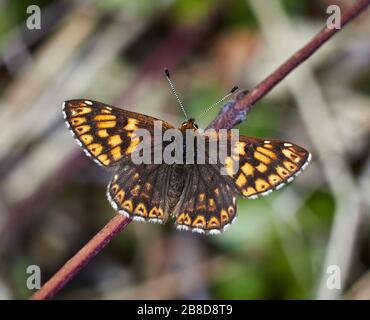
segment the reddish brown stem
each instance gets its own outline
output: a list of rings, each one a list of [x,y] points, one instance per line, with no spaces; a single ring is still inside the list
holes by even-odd
[[[270,75],[261,82],[253,89],[247,93],[244,92],[237,97],[233,104],[227,104],[222,108],[217,116],[207,128],[213,128],[217,130],[222,129],[230,129],[239,123],[245,120],[248,112],[254,104],[262,98],[269,92],[293,70],[307,59],[325,43],[329,39],[342,29],[329,29],[325,27],[302,48],[291,56],[291,57]],[[341,15],[341,26],[342,28],[366,9],[370,5],[370,0],[360,0],[348,10]]]
[[[237,96],[236,100],[231,103],[226,104],[221,110],[219,114],[209,126],[209,128],[221,129],[222,128],[231,128],[245,119],[247,113],[253,105],[270,91],[294,69],[308,58],[330,38],[340,30],[324,28],[306,45],[291,57],[269,76],[248,93],[242,93]],[[128,225],[131,220],[117,214],[111,221],[73,257],[38,291],[30,299],[39,300],[48,299],[52,297],[79,272],[78,271],[82,268],[112,240],[116,234]],[[370,3],[370,0],[359,0],[357,3],[343,14],[341,19],[343,27],[365,10]]]
[[[98,232],[93,238],[68,261],[44,284],[42,288],[35,293],[31,298],[33,300],[43,300],[51,298],[71,280],[81,269],[105,247],[119,232],[129,224],[131,220],[122,215],[118,214],[108,222],[103,229]]]

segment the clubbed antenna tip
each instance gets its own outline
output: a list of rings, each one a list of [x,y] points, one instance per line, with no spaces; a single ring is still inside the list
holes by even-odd
[[[203,117],[204,115],[214,107],[226,99],[239,88],[238,86],[234,86],[229,92],[229,93],[215,103],[213,104],[203,112],[199,118]]]
[[[164,71],[167,78],[170,78],[170,74],[168,68],[164,68]]]
[[[170,78],[170,74],[168,69],[166,68],[164,68],[164,73],[165,71],[166,78],[170,86],[172,91],[178,102],[184,114],[186,119],[188,119],[185,109],[179,97],[178,96],[174,86]]]
[[[236,91],[236,89],[237,91],[239,87],[238,86],[234,86],[230,91],[230,93],[232,93]]]

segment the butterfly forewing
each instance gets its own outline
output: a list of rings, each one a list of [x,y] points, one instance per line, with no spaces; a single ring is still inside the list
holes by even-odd
[[[237,190],[240,195],[246,198],[252,199],[256,198],[260,195],[266,195],[275,190],[279,189],[294,179],[307,165],[310,160],[311,156],[305,149],[289,142],[278,140],[272,140],[252,138],[245,136],[240,136],[239,141],[235,144],[234,148],[235,153],[233,157],[235,161],[226,161],[226,171],[231,173],[224,175],[226,182],[235,189]],[[237,168],[232,167],[237,164]]]
[[[84,150],[87,155],[100,165],[107,167],[115,166],[121,160],[130,156],[140,142],[139,138],[134,136],[134,131],[138,129],[145,129],[152,134],[154,130],[154,121],[160,121],[163,130],[174,127],[164,121],[137,113],[124,110],[95,101],[89,100],[69,100],[64,103],[63,111],[66,122],[76,140]]]

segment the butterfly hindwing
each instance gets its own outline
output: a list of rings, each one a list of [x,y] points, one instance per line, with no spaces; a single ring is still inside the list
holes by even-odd
[[[210,165],[205,164],[201,165],[196,165],[188,166],[185,187],[176,209],[176,219],[175,224],[177,229],[182,230],[187,230],[200,233],[213,234],[219,233],[226,229],[234,220],[236,215],[236,193],[225,183],[220,175]]]
[[[154,121],[160,121],[163,130],[174,127],[164,121],[137,113],[110,106],[96,101],[88,100],[69,100],[64,103],[63,111],[66,122],[76,140],[84,150],[87,155],[100,165],[107,167],[115,166],[121,159],[126,158],[131,155],[140,141],[140,137],[135,137],[134,131],[138,129],[146,129],[153,137],[154,125]]]
[[[128,160],[124,160],[120,167],[109,184],[107,190],[107,197],[113,208],[119,213],[139,221],[147,221],[157,223],[161,223],[165,222],[168,216],[166,206],[167,193],[169,174],[168,166],[164,165],[134,165]]]

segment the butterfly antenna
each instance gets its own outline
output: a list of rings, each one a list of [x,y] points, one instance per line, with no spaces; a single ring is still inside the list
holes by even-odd
[[[225,100],[231,95],[238,89],[238,86],[234,86],[229,92],[229,93],[219,100],[213,104],[205,110],[204,111],[199,117],[199,119],[203,117],[204,117],[205,114],[210,111],[213,107],[217,106],[217,105]]]
[[[184,114],[186,119],[188,119],[188,117],[185,111],[185,109],[178,95],[172,82],[170,78],[170,74],[168,69],[166,67],[164,70],[166,78],[170,86],[173,93],[181,108],[181,109]]]

